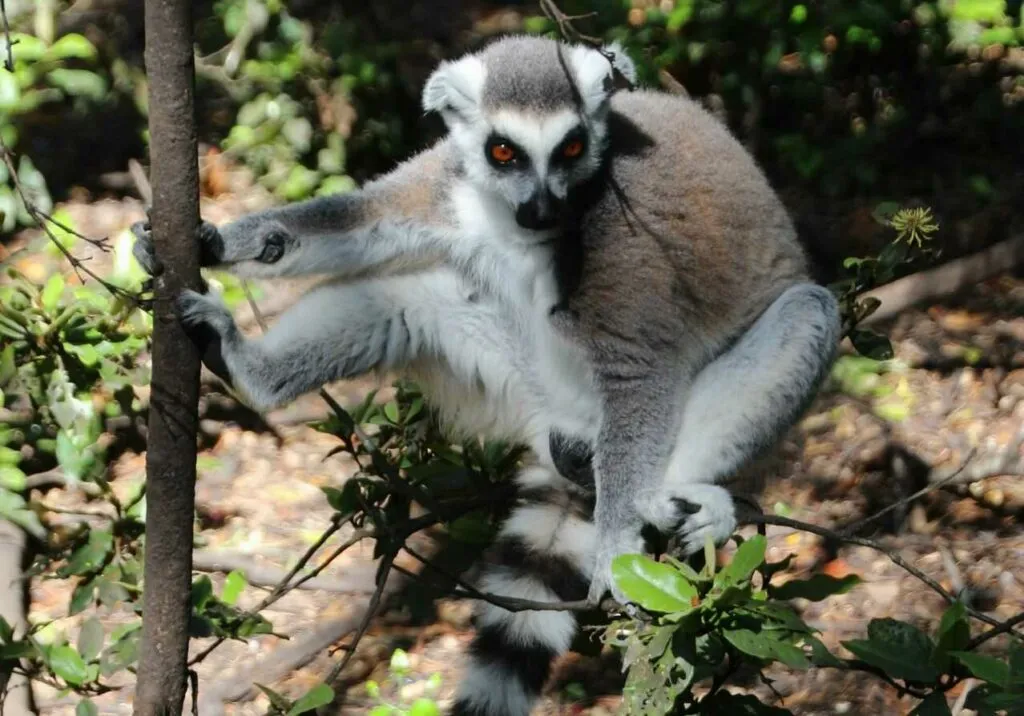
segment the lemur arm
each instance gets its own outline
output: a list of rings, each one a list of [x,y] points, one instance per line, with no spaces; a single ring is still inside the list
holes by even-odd
[[[641,530],[646,519],[639,511],[638,493],[657,483],[667,468],[668,452],[676,427],[670,406],[676,401],[682,371],[672,370],[631,375],[606,371],[600,378],[603,401],[603,415],[593,462],[596,501],[594,517],[598,540],[594,570],[589,597],[592,602],[598,602],[606,590],[611,589],[615,598],[622,599],[611,578],[611,561],[620,554],[644,552]]]
[[[598,598],[611,584],[610,565],[615,556],[637,548],[640,524],[648,522],[665,532],[674,532],[688,555],[699,550],[708,536],[716,543],[727,538],[737,525],[731,495],[715,482],[727,478],[777,441],[794,422],[813,398],[834,359],[841,332],[838,304],[828,289],[812,284],[798,284],[785,291],[729,349],[701,369],[694,378],[674,381],[645,380],[632,393],[628,382],[608,383],[602,432],[594,460],[598,497],[595,517],[600,537],[592,598]],[[667,404],[681,405],[681,414],[676,422],[669,419],[669,411],[656,409]],[[667,444],[671,454],[668,458],[656,448]],[[666,395],[669,384],[677,385],[676,395]],[[657,481],[645,483],[659,472]]]
[[[224,374],[219,373],[255,411],[264,412],[288,403],[303,394],[332,381],[356,377],[375,370],[399,369],[425,353],[443,357],[456,364],[467,343],[473,343],[486,366],[502,363],[493,356],[502,342],[495,333],[498,323],[480,315],[486,309],[465,301],[466,284],[457,272],[442,268],[400,276],[387,276],[344,283],[335,281],[315,288],[285,312],[264,335],[247,339],[241,334],[230,312],[217,297],[188,291],[177,300],[183,322],[190,328],[211,332]],[[471,366],[465,372],[477,375],[478,366]]]
[[[249,214],[217,228],[206,221],[198,228],[204,266],[224,268],[244,277],[267,278],[324,275],[343,277],[366,276],[387,267],[420,268],[453,256],[458,247],[446,225],[445,192],[438,182],[449,151],[443,142],[380,179],[351,192],[320,197]],[[142,267],[151,273],[158,269],[147,225],[141,222],[132,228],[138,239],[134,252]]]

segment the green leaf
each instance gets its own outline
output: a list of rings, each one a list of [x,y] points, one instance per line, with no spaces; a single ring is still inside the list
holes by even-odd
[[[94,60],[97,56],[97,51],[94,45],[82,35],[74,33],[70,33],[59,38],[46,52],[47,58],[62,60],[67,59],[72,59]]]
[[[104,631],[102,625],[96,617],[90,617],[82,626],[77,641],[76,645],[79,652],[85,661],[91,661],[97,657],[102,649],[104,641]]]
[[[82,575],[95,572],[103,566],[113,547],[113,536],[111,532],[100,529],[91,529],[86,544],[76,549],[67,564],[58,571],[61,576]]]
[[[59,68],[49,72],[46,76],[49,83],[74,97],[84,97],[96,102],[102,101],[108,93],[108,84],[105,78],[98,74],[88,70]]]
[[[247,581],[243,573],[235,569],[226,576],[220,600],[229,605],[234,605],[241,594],[247,585]]]
[[[949,652],[966,666],[973,676],[1004,689],[1010,677],[1010,668],[1009,664],[993,657],[972,652],[954,651]]]
[[[872,212],[872,218],[878,223],[883,226],[889,227],[891,218],[901,209],[900,203],[888,201],[879,203]]]
[[[384,404],[384,413],[387,419],[392,423],[396,425],[400,423],[400,419],[399,408],[396,402],[392,401]]]
[[[438,706],[433,700],[426,698],[419,698],[411,705],[406,716],[442,716]]]
[[[1019,644],[1014,644],[1011,648],[1009,663],[1010,670],[1007,687],[1012,690],[1024,690],[1024,647]]]
[[[27,532],[40,539],[45,539],[46,531],[35,512],[27,507],[25,499],[19,494],[0,487],[0,515],[23,528]]]
[[[815,602],[821,601],[831,596],[845,593],[861,581],[857,575],[848,575],[838,579],[826,574],[816,574],[805,580],[791,580],[778,587],[769,587],[768,591],[772,598],[783,601],[800,598]]]
[[[43,308],[50,312],[56,308],[65,288],[65,282],[63,278],[60,274],[53,274],[47,281],[42,290],[40,298]]]
[[[89,679],[89,671],[80,654],[73,647],[65,645],[49,649],[46,660],[49,667],[56,675],[72,686],[80,686]]]
[[[6,386],[14,377],[17,371],[17,366],[15,362],[14,344],[8,344],[0,353],[0,387]],[[2,213],[2,206],[0,206],[0,213]]]
[[[92,602],[95,591],[94,579],[90,578],[79,581],[74,589],[69,604],[69,608],[68,615],[72,616],[81,612],[89,606]]]
[[[273,709],[280,713],[285,713],[291,708],[292,704],[287,698],[270,688],[258,683],[253,684],[262,691],[268,698]]]
[[[33,35],[25,33],[11,32],[10,39],[14,48],[13,51],[16,64],[21,63],[33,63],[44,57],[47,50],[47,44]]]
[[[937,679],[940,673],[931,662],[929,658],[931,649],[922,651],[919,644],[901,649],[899,644],[888,640],[877,640],[873,638],[868,640],[853,640],[842,642],[843,646],[861,660],[886,671],[891,677],[926,683],[932,683]]]
[[[910,714],[910,716],[951,716],[951,711],[945,697],[944,692],[938,691],[930,694],[923,700],[918,705]]]
[[[332,688],[322,683],[315,686],[298,699],[287,712],[287,716],[295,716],[315,710],[332,702],[334,698],[334,693]]]
[[[970,640],[970,628],[966,618],[966,608],[964,604],[958,601],[949,607],[943,615],[938,629],[937,642],[932,658],[933,662],[941,671],[948,671],[950,664],[950,652],[962,650]]]
[[[616,557],[612,564],[613,577],[617,585],[629,599],[647,610],[666,613],[688,611],[693,608],[698,597],[696,588],[671,566],[657,562],[645,556],[628,554]]]
[[[855,328],[850,332],[849,337],[855,349],[862,355],[877,360],[889,360],[893,358],[894,352],[891,344],[888,338],[871,330]]]
[[[740,651],[751,656],[770,661],[780,661],[791,668],[804,669],[809,667],[810,663],[806,656],[801,649],[791,644],[779,641],[768,636],[765,632],[757,633],[747,630],[723,630],[723,637]]]
[[[64,343],[63,346],[68,352],[76,356],[83,365],[87,367],[91,367],[96,365],[101,358],[95,346],[88,344],[80,344]]]
[[[815,637],[808,636],[803,639],[811,648],[811,663],[819,667],[825,667],[840,668],[844,666],[843,661],[833,655],[821,641]]]
[[[191,587],[191,604],[194,610],[201,612],[213,596],[213,587],[209,576],[203,575],[194,581]]]
[[[0,486],[8,490],[15,492],[20,492],[24,490],[26,486],[26,476],[24,472],[15,466],[7,464],[0,464]]]
[[[715,586],[722,587],[736,586],[748,581],[756,569],[764,562],[766,550],[766,538],[762,535],[758,534],[745,541],[738,548],[729,564],[724,567],[715,577],[714,582]]]
[[[76,705],[75,716],[99,716],[99,711],[95,704],[90,699],[83,699]]]

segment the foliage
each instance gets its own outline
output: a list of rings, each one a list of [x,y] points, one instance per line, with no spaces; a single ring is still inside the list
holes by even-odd
[[[441,677],[438,672],[429,677],[423,685],[422,692],[426,695],[410,698],[404,696],[405,688],[418,683],[412,676],[408,654],[403,649],[395,649],[389,662],[388,677],[384,683],[380,684],[372,680],[366,682],[365,686],[367,693],[376,704],[369,712],[369,716],[440,716],[441,712],[437,704],[432,697],[438,693],[441,685]],[[390,692],[397,692],[397,704],[384,696]]]
[[[824,3],[810,4],[681,0],[661,2],[561,2],[567,12],[598,10],[599,32],[628,45],[649,85],[666,69],[696,94],[720,100],[724,116],[779,179],[830,195],[859,192],[896,195],[886,177],[914,175],[928,154],[919,148],[937,140],[962,148],[1020,126],[1013,110],[1024,89],[1020,76],[1006,76],[995,52],[977,55],[978,47],[1018,45],[1022,38],[1001,1]],[[13,271],[0,293],[0,515],[26,529],[38,542],[31,578],[74,580],[68,613],[84,620],[74,643],[52,624],[34,624],[21,636],[0,619],[0,672],[19,670],[82,696],[81,713],[97,712],[87,697],[107,691],[111,675],[135,668],[140,636],[141,552],[144,548],[145,490],[140,483],[118,497],[106,481],[104,448],[114,419],[145,410],[131,386],[148,383],[141,356],[152,320],[131,301],[141,279],[119,241],[112,285],[126,290],[114,296],[57,275],[40,287]],[[922,700],[915,713],[949,713],[943,693],[970,675],[982,681],[967,703],[982,714],[1015,709],[1024,697],[1024,650],[1018,646],[1004,659],[978,652],[963,605],[953,604],[932,635],[896,620],[874,620],[863,638],[844,643],[852,658],[833,655],[788,602],[825,599],[856,584],[821,574],[779,582],[789,560],[767,564],[763,537],[742,540],[730,563],[719,569],[710,548],[700,572],[677,560],[625,555],[614,564],[617,583],[635,604],[605,630],[605,641],[625,653],[627,709],[640,713],[789,713],[725,690],[745,667],[759,672],[769,665],[866,670]],[[203,131],[253,170],[262,184],[284,202],[352,188],[357,169],[365,175],[407,153],[416,103],[399,70],[402,46],[373,39],[358,20],[325,10],[304,17],[284,0],[218,0],[198,20],[200,90],[213,108]],[[469,440],[456,445],[441,431],[416,385],[400,380],[388,401],[373,393],[349,412],[339,406],[315,428],[334,436],[359,467],[353,478],[323,491],[335,513],[331,530],[349,524],[374,541],[382,579],[396,554],[418,530],[440,524],[453,540],[481,547],[488,543],[513,491],[509,480],[524,453],[518,446]],[[46,183],[33,162],[46,153],[27,141],[49,117],[76,114],[90,119],[104,105],[131,97],[143,117],[144,80],[137,67],[71,33],[53,41],[16,34],[15,73],[0,72],[0,137],[20,155],[16,174],[38,209],[50,212]],[[862,356],[836,370],[839,382],[878,396],[877,374],[890,368],[888,339],[857,326],[878,307],[859,294],[914,269],[919,259],[936,253],[927,243],[937,227],[929,210],[882,204],[874,218],[894,236],[875,256],[850,257],[833,289],[841,300],[848,334]],[[293,576],[251,610],[238,605],[248,586],[243,573],[230,573],[218,595],[210,578],[200,575],[191,586],[191,636],[242,640],[274,631],[259,611],[330,562],[308,569],[313,549]],[[72,482],[91,487],[97,509],[57,528],[46,501],[26,489],[29,475],[56,465]],[[437,714],[433,676],[422,699],[391,701],[384,694],[410,684],[407,654],[395,651],[386,684],[367,684],[376,716]],[[306,714],[333,700],[331,687],[320,683],[294,700],[260,684],[274,714]],[[13,179],[0,164],[0,234],[33,218],[8,187]],[[107,634],[97,610],[115,608],[130,612],[129,622]],[[974,173],[962,178],[979,198],[994,192],[986,177]],[[77,240],[60,215],[56,238],[69,251]],[[530,32],[554,32],[552,22],[536,16],[525,21]],[[224,278],[231,303],[243,299],[239,282]]]
[[[819,601],[854,588],[859,580],[852,576],[839,579],[818,573],[807,579],[774,583],[772,578],[786,568],[790,558],[774,563],[765,562],[766,540],[760,534],[746,540],[734,536],[738,546],[729,564],[716,569],[715,550],[709,543],[704,567],[699,571],[668,556],[663,562],[639,555],[621,555],[612,566],[616,582],[636,608],[634,615],[614,620],[604,632],[604,641],[622,651],[628,676],[624,692],[624,712],[637,715],[742,713],[759,714],[789,714],[785,708],[763,704],[751,695],[738,695],[725,690],[730,678],[746,669],[761,672],[774,662],[799,671],[810,667],[864,670],[879,676],[923,700],[914,713],[950,713],[943,694],[968,675],[984,680],[987,688],[975,699],[988,713],[1024,699],[1023,647],[1017,646],[1007,660],[963,650],[972,640],[964,606],[958,601],[947,610],[932,637],[908,623],[891,619],[873,619],[867,627],[867,638],[842,642],[854,658],[840,658],[829,651],[816,634],[787,602],[796,599]]]
[[[875,360],[890,360],[893,356],[892,347],[887,337],[857,325],[875,312],[881,304],[879,299],[872,297],[862,298],[863,293],[917,270],[926,259],[934,260],[939,253],[929,245],[939,227],[934,221],[929,208],[902,208],[894,202],[887,202],[876,206],[873,217],[877,223],[894,231],[897,235],[875,256],[845,258],[842,268],[845,274],[830,286],[839,299],[844,322],[844,331],[859,354]]]
[[[148,383],[148,371],[136,359],[147,346],[152,317],[138,310],[129,294],[112,295],[96,284],[70,285],[61,274],[53,274],[41,288],[11,267],[4,270],[8,282],[0,288],[0,334],[4,339],[0,353],[0,406],[5,411],[0,440],[5,456],[1,489],[6,506],[13,510],[23,510],[24,468],[39,471],[58,463],[68,481],[97,480],[103,468],[104,420],[138,412],[141,406],[132,386]],[[112,275],[110,285],[132,288],[133,279],[129,269]],[[23,515],[36,536],[42,536],[38,522]],[[74,237],[67,232],[62,240],[73,245]],[[119,251],[131,249],[122,244]]]
[[[89,40],[78,34],[67,34],[50,44],[32,35],[14,33],[12,39],[18,46],[13,72],[0,71],[0,139],[6,147],[16,148],[27,124],[38,122],[41,116],[57,114],[60,108],[70,104],[76,112],[86,114],[95,112],[96,106],[106,101],[109,90],[109,79],[98,65],[98,51]],[[32,222],[26,210],[15,197],[13,183],[6,166],[0,166],[0,233],[10,232],[18,225],[28,225]],[[22,155],[18,169],[21,184],[33,193],[33,202],[44,212],[49,212],[52,206],[44,178],[27,155]]]
[[[220,47],[201,67],[200,76],[212,84],[211,91],[226,87],[233,101],[239,104],[234,121],[221,145],[228,156],[241,160],[253,170],[260,183],[282,200],[294,201],[318,195],[348,191],[355,186],[354,179],[346,174],[351,142],[372,148],[376,161],[397,159],[406,148],[402,143],[403,119],[392,110],[403,104],[393,65],[400,48],[397,43],[369,42],[358,23],[346,17],[329,16],[321,23],[294,17],[285,3],[277,1],[221,0],[214,4],[214,16],[200,24],[200,39],[205,46]]]
[[[558,4],[567,15],[595,14],[575,25],[606,40],[620,40],[639,63],[643,83],[658,86],[660,71],[666,71],[695,96],[707,99],[747,143],[775,179],[817,195],[884,194],[931,191],[934,173],[969,189],[995,163],[1024,126],[1024,74],[1011,63],[1001,63],[1007,48],[1024,42],[1024,31],[1003,0],[943,0],[939,2],[896,0],[789,2],[694,0],[649,1],[569,0]],[[527,19],[526,30],[557,35],[558,26],[542,16]],[[962,157],[962,169],[941,158],[953,155]]]

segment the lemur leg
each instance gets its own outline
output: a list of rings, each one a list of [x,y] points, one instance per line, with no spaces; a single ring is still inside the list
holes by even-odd
[[[329,284],[315,289],[286,311],[265,335],[247,340],[240,332],[227,308],[216,297],[186,291],[178,300],[183,322],[192,328],[203,324],[212,329],[220,340],[220,352],[231,382],[253,408],[261,412],[282,405],[329,382],[405,364],[426,350],[436,351],[444,338],[440,330],[443,318],[467,309],[458,278],[451,271],[374,279],[348,284]]]
[[[733,501],[727,490],[713,483],[730,475],[776,443],[810,403],[835,358],[840,334],[838,302],[826,288],[804,283],[787,289],[730,349],[703,369],[688,391],[680,429],[661,487],[643,496],[640,512],[657,527],[666,531],[675,529],[687,554],[701,549],[707,536],[717,543],[726,540],[736,527]]]
[[[545,467],[523,469],[518,478],[520,503],[509,517],[488,553],[484,571],[476,586],[483,592],[500,596],[546,602],[581,600],[587,595],[597,533],[591,518],[594,499]],[[478,602],[475,617],[477,632],[468,653],[468,660],[451,716],[528,716],[547,679],[553,660],[568,650],[578,628],[572,611],[509,611],[489,603]]]

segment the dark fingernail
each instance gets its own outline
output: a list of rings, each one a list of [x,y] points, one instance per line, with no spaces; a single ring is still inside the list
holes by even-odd
[[[701,507],[700,505],[689,501],[683,498],[672,498],[672,502],[676,505],[678,510],[686,514],[695,514],[700,511]]]
[[[275,263],[281,259],[285,252],[285,247],[288,237],[284,233],[275,231],[268,234],[264,240],[264,245],[258,260],[264,263]]]

